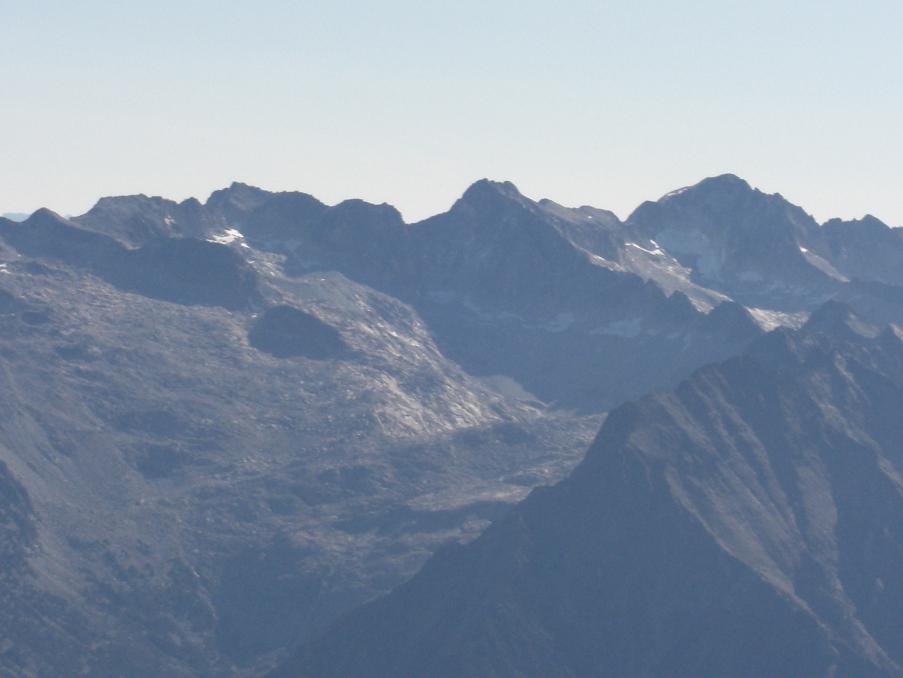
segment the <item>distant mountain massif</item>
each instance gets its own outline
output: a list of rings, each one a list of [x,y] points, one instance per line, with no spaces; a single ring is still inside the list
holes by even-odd
[[[352,200],[331,206],[303,193],[273,193],[242,184],[179,203],[145,195],[105,198],[82,217],[65,218],[43,208],[22,221],[0,218],[0,546],[0,674],[14,676],[473,676],[903,676],[903,464],[899,413],[903,409],[903,234],[872,217],[820,224],[799,207],[725,174],[643,204],[624,222],[606,210],[530,200],[510,184],[479,180],[446,213],[409,225],[393,207]]]
[[[25,221],[30,215],[26,213],[19,213],[12,212],[8,213],[3,213],[0,218],[4,218],[13,221],[18,222]]]

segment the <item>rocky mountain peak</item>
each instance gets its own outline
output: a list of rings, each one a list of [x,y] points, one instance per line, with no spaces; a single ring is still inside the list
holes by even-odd
[[[245,211],[261,205],[273,194],[269,192],[251,185],[239,182],[234,182],[227,188],[221,189],[213,192],[206,202],[206,206],[221,209],[229,207]]]
[[[466,212],[474,212],[484,215],[491,215],[497,217],[513,208],[526,206],[534,204],[522,195],[513,183],[507,181],[499,182],[486,179],[481,179],[470,186],[453,206],[451,212],[455,213]]]
[[[734,199],[758,192],[745,180],[731,173],[724,174],[705,178],[696,184],[672,191],[662,197],[659,201],[671,201],[679,199],[685,200],[694,196],[718,196],[723,199],[726,195]]]
[[[873,338],[879,335],[881,329],[858,316],[850,306],[842,302],[832,300],[827,302],[812,312],[808,320],[802,329],[803,333],[829,334],[844,337]]]
[[[22,223],[24,227],[38,227],[50,225],[71,225],[69,220],[48,208],[43,207],[38,209],[34,212]]]
[[[402,225],[403,221],[401,214],[395,207],[387,203],[376,204],[358,199],[349,199],[341,202],[329,210],[327,218],[332,221],[353,221],[357,220],[374,221],[385,224]]]
[[[870,214],[866,214],[861,219],[845,220],[838,218],[831,219],[825,222],[822,227],[827,229],[842,228],[847,228],[864,232],[879,233],[883,233],[892,230],[890,226],[875,216]]]
[[[777,303],[791,307],[804,302],[794,297],[792,291],[802,287],[827,289],[833,284],[830,280],[843,278],[829,263],[811,251],[820,240],[819,226],[810,215],[778,194],[769,195],[751,187],[746,181],[729,174],[703,180],[695,185],[669,193],[658,201],[643,203],[628,219],[627,226],[637,237],[653,240],[683,265],[692,270],[694,281],[755,306],[763,302],[763,297],[782,297]]]

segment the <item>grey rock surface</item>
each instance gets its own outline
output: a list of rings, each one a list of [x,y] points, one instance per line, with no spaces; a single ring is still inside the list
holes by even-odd
[[[738,357],[700,370],[673,391],[646,397],[613,410],[581,465],[559,485],[539,489],[470,544],[436,553],[416,577],[387,596],[351,614],[272,676],[622,676],[903,675],[903,588],[898,573],[903,566],[901,412],[903,405],[903,340],[898,330],[871,326],[840,304],[828,304],[801,331],[775,330]]]

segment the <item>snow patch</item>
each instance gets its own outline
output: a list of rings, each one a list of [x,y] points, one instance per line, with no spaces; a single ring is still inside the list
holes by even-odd
[[[747,307],[747,309],[762,329],[766,331],[770,331],[780,327],[788,327],[794,329],[799,329],[805,322],[809,315],[805,312],[791,313],[767,309],[751,307]]]
[[[623,266],[615,262],[611,261],[593,253],[587,252],[590,262],[594,265],[614,271],[621,271],[625,270]]]
[[[660,200],[664,200],[675,197],[682,194],[690,189],[692,187],[682,187],[684,188],[677,189],[666,194]]]
[[[241,232],[234,228],[227,228],[222,234],[214,235],[207,241],[222,244],[229,244],[237,240],[244,240],[244,236]]]
[[[800,246],[800,250],[807,262],[821,271],[826,275],[842,282],[849,282],[849,279],[836,269],[832,264],[822,257]]]
[[[665,252],[652,241],[650,241],[656,249],[650,250],[643,247],[636,243],[632,242],[625,243],[626,245],[637,249],[654,256],[665,256]]]

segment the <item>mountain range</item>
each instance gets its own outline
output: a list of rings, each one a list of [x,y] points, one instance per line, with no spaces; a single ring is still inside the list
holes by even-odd
[[[693,583],[712,575],[712,605],[732,604],[806,626],[804,667],[894,673],[899,660],[895,643],[884,637],[892,596],[858,616],[865,594],[838,563],[855,548],[823,535],[816,508],[841,515],[850,499],[820,497],[839,470],[818,455],[846,454],[845,439],[821,430],[833,423],[862,444],[871,473],[895,473],[889,433],[865,417],[856,389],[893,406],[894,330],[879,329],[903,318],[903,237],[875,218],[819,224],[800,208],[725,174],[643,204],[623,222],[607,210],[530,200],[508,182],[477,181],[446,213],[409,225],[392,206],[350,200],[331,207],[304,193],[273,193],[239,183],[213,193],[205,203],[140,196],[103,198],[87,214],[69,219],[41,209],[20,223],[0,218],[0,392],[6,416],[0,422],[0,672],[16,675],[173,676],[255,676],[281,665],[295,646],[303,648],[286,670],[366,676],[368,652],[384,655],[383,675],[431,675],[430,658],[457,657],[442,670],[451,675],[511,675],[529,666],[586,676],[588,666],[607,666],[608,675],[651,675],[671,661],[685,673],[721,666],[730,675],[727,649],[668,647],[663,628],[688,613]],[[872,365],[841,392],[813,392],[843,374],[805,371],[829,352]],[[772,373],[795,399],[797,419],[739,401],[748,388],[782,391],[764,383]],[[892,592],[893,542],[873,562],[854,564]],[[650,587],[630,626],[600,630],[612,608],[625,615],[632,593]],[[616,635],[630,629],[660,637],[648,654]],[[649,448],[616,442],[630,420]],[[720,494],[755,477],[761,485],[729,501]],[[602,638],[623,649],[604,663],[593,647]],[[741,634],[712,615],[713,628],[730,644]],[[732,455],[731,477],[723,477],[713,451]],[[781,438],[753,442],[755,424]],[[793,447],[818,430],[817,449]],[[391,596],[353,613],[360,605],[401,585]],[[895,500],[889,492],[877,501],[891,514]],[[688,388],[700,394],[689,406],[680,399]],[[724,423],[717,432],[706,429],[708,416]],[[656,471],[641,483],[635,465]],[[598,560],[624,548],[621,562]]]
[[[610,414],[582,463],[561,484],[540,488],[471,544],[448,548],[435,555],[414,579],[346,618],[273,676],[764,676],[903,676],[903,591],[898,573],[903,565],[903,489],[900,412],[903,407],[903,332],[866,324],[843,305],[832,302],[818,309],[800,331],[779,329],[756,341],[741,355],[701,369],[675,389],[622,405]]]

